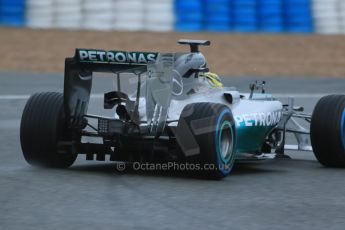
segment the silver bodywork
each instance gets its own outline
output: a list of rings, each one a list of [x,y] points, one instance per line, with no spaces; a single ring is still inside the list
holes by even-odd
[[[184,77],[191,68],[198,69],[205,67],[206,63],[205,57],[200,53],[168,53],[164,54],[160,54],[157,61],[148,65],[148,78],[145,82],[144,89],[145,97],[140,100],[141,119],[149,125],[151,134],[157,136],[162,134],[166,125],[173,126],[177,126],[179,118],[184,107],[189,104],[203,102],[224,104],[228,106],[232,111],[238,131],[238,150],[239,158],[248,158],[248,153],[255,154],[256,159],[266,159],[261,153],[260,149],[264,143],[268,135],[278,130],[284,132],[294,132],[298,145],[285,145],[285,134],[271,143],[274,148],[278,148],[284,145],[280,150],[283,153],[282,149],[307,150],[311,150],[309,142],[309,131],[298,123],[295,119],[299,118],[294,109],[293,100],[289,106],[283,106],[281,102],[275,99],[272,95],[264,93],[241,93],[233,87],[215,87],[211,85],[207,78],[198,73],[194,73],[190,76]],[[225,95],[231,95],[232,101],[227,100]],[[310,118],[310,115],[305,115],[301,118]]]
[[[235,117],[245,114],[250,114],[275,111],[281,111],[283,107],[281,103],[273,98],[270,94],[253,95],[255,96],[249,100],[249,94],[242,94],[233,87],[214,87],[210,85],[207,79],[199,76],[193,76],[186,78],[182,77],[188,70],[185,64],[185,60],[189,58],[192,68],[200,68],[206,65],[205,57],[200,53],[192,54],[175,54],[176,60],[172,69],[168,68],[154,69],[159,68],[157,64],[151,65],[148,69],[151,75],[146,82],[146,100],[150,106],[146,106],[146,112],[142,110],[142,116],[150,120],[154,117],[152,113],[154,106],[158,105],[167,110],[167,121],[178,120],[183,108],[187,105],[193,103],[203,102],[227,104],[232,110]],[[230,94],[233,100],[230,104],[224,96],[224,94]],[[174,54],[161,54],[162,56],[169,55],[174,56]],[[159,66],[168,66],[163,63],[160,63]],[[160,75],[156,74],[159,71]]]

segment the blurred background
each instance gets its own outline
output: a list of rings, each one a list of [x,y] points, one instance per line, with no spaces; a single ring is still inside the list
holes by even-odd
[[[35,28],[69,28],[107,30],[111,30],[182,31],[226,31],[249,32],[266,32],[345,33],[345,1],[341,0],[187,0],[104,0],[100,1],[88,0],[0,0],[0,24],[14,26],[25,26]]]
[[[339,0],[98,0],[0,0],[0,53],[5,54],[0,61],[0,71],[63,72],[63,61],[66,56],[72,56],[76,47],[107,49],[164,51],[187,51],[186,47],[177,46],[176,40],[183,38],[212,40],[212,46],[202,48],[212,70],[224,76],[345,76],[345,45],[344,41],[345,27],[345,0]]]

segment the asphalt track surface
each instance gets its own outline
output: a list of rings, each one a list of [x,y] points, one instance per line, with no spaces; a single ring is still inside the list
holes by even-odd
[[[67,170],[43,169],[32,168],[23,160],[19,139],[19,126],[21,114],[28,95],[40,91],[61,91],[63,82],[62,74],[38,74],[8,73],[2,72],[0,78],[0,229],[151,229],[315,229],[345,229],[345,185],[344,181],[345,169],[327,169],[320,166],[311,153],[289,152],[293,159],[287,160],[275,160],[264,163],[238,166],[230,176],[221,181],[210,181],[191,178],[183,174],[172,172],[147,172],[128,170],[122,172],[116,171],[116,164],[107,162],[86,162],[81,155],[74,166]],[[285,102],[287,96],[296,96],[296,104],[304,105],[307,112],[311,112],[318,98],[326,94],[345,93],[345,78],[297,78],[281,77],[279,78],[257,78],[266,81],[268,91],[276,94]],[[248,84],[256,79],[249,77],[225,78],[226,84],[235,86],[242,91],[248,91]],[[96,80],[93,93],[99,94],[110,87],[108,78],[103,77]],[[92,99],[90,110],[97,111],[102,100],[97,96]]]

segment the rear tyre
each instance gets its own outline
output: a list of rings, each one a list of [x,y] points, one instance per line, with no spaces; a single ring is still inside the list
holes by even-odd
[[[319,162],[323,165],[327,167],[345,167],[345,95],[330,95],[320,99],[315,108],[312,116],[311,125],[311,141],[314,153]]]
[[[221,104],[203,103],[196,103],[185,106],[181,114],[176,132],[176,138],[178,143],[188,162],[193,163],[195,171],[193,171],[193,174],[211,179],[220,179],[228,175],[233,167],[235,159],[235,151],[236,137],[235,124],[231,110],[226,106]]]
[[[20,134],[21,146],[25,160],[31,165],[43,167],[47,167],[66,168],[72,165],[76,159],[77,155],[70,150],[59,151],[58,144],[59,141],[72,141],[72,132],[65,126],[64,116],[63,95],[60,93],[47,92],[35,94],[30,97],[24,109],[21,121]]]

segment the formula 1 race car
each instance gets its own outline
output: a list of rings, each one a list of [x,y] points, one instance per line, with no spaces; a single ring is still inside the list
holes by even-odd
[[[229,174],[235,162],[252,161],[260,161],[285,156],[284,151],[288,149],[313,151],[320,164],[329,167],[345,167],[345,95],[333,95],[324,97],[318,102],[312,115],[303,113],[303,108],[294,106],[294,101],[291,97],[288,104],[283,104],[271,95],[266,93],[264,88],[265,82],[250,84],[250,91],[242,94],[232,87],[225,87],[217,75],[209,72],[204,55],[199,50],[200,45],[210,45],[210,41],[190,40],[180,40],[179,44],[190,45],[191,52],[181,53],[132,52],[77,49],[74,57],[65,59],[64,94],[52,92],[38,93],[31,96],[26,105],[22,117],[20,131],[21,145],[25,159],[30,165],[49,167],[70,167],[74,162],[78,154],[85,154],[87,160],[105,160],[105,155],[110,155],[110,161],[127,162],[172,162],[198,164],[196,174],[208,178],[220,179]],[[110,73],[116,83],[113,91],[104,93],[104,109],[111,111],[111,116],[92,115],[88,113],[93,76],[94,72]],[[285,144],[287,132],[293,133],[298,144],[294,146]],[[125,92],[128,85],[135,86],[134,92]],[[310,122],[310,130],[300,124]]]

